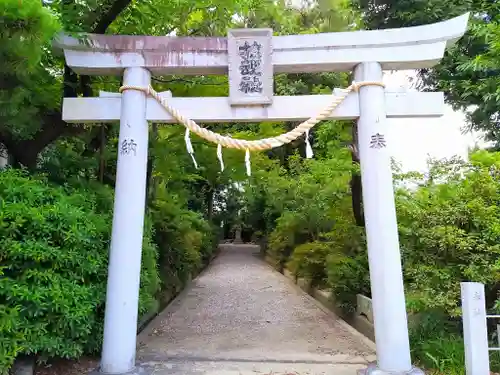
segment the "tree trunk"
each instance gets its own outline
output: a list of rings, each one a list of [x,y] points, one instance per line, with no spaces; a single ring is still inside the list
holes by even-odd
[[[158,189],[159,180],[156,178],[152,177],[151,182],[151,189],[150,204],[152,204],[153,203],[156,196],[156,193]],[[153,124],[152,127],[153,139],[156,140],[158,136],[158,124]],[[154,171],[154,164],[152,170]]]
[[[102,124],[100,130],[100,143],[99,152],[99,173],[98,171],[99,178],[99,182],[102,184],[104,181],[105,159],[104,157],[106,144],[106,135],[105,126],[106,125]]]
[[[37,165],[38,156],[43,149],[63,135],[74,134],[80,133],[84,131],[83,127],[66,124],[62,119],[62,111],[49,111],[40,119],[42,124],[41,128],[31,139],[23,140],[18,140],[14,138],[12,133],[7,130],[0,131],[0,143],[4,144],[12,158],[12,164],[15,166],[24,166],[30,169],[35,169]],[[103,34],[109,26],[118,16],[131,2],[131,0],[113,0],[106,9],[95,9],[92,13],[99,16],[90,24],[86,25],[87,30],[92,33]],[[66,65],[64,66],[63,89],[63,97],[77,97],[80,93],[85,97],[92,97],[91,77],[87,76],[79,76],[75,73]],[[69,0],[65,0],[61,3],[63,12],[65,7],[73,6],[73,2]]]
[[[365,227],[362,192],[362,182],[361,175],[357,172],[353,171],[352,174],[350,184],[351,189],[352,205],[353,212],[356,224],[361,227]],[[353,141],[351,147],[351,152],[352,160],[353,164],[359,165],[360,161],[358,147],[357,125],[353,123],[352,131],[352,135]]]
[[[213,217],[213,208],[214,200],[215,190],[213,187],[209,187],[207,192],[206,195],[207,214],[206,216],[208,221],[211,222]]]
[[[154,198],[153,193],[153,189],[154,185],[152,176],[154,168],[154,156],[149,151],[148,156],[147,174],[146,185],[146,202],[145,206],[147,211],[150,206]],[[158,125],[154,123],[152,127],[151,136],[149,142],[149,149],[151,150],[153,144],[157,137],[158,131]]]

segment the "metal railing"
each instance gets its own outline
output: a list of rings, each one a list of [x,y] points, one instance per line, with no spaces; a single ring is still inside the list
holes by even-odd
[[[499,351],[500,353],[500,324],[497,324],[496,326],[498,347],[489,347],[488,350],[491,351]],[[486,318],[489,319],[500,319],[500,315],[486,315]]]

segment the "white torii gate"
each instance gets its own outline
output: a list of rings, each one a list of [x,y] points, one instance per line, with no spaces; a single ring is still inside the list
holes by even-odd
[[[147,93],[131,87],[149,88],[151,75],[183,74],[188,75],[229,74],[230,97],[172,98],[169,92],[159,94],[168,101],[168,105],[190,119],[201,122],[289,121],[306,120],[332,102],[332,95],[286,96],[273,96],[273,73],[325,72],[354,70],[355,80],[360,83],[373,82],[349,94],[326,118],[335,119],[357,119],[364,205],[378,364],[367,369],[366,374],[416,374],[422,372],[411,365],[407,321],[390,158],[386,145],[387,118],[408,117],[438,117],[443,115],[444,102],[442,93],[392,92],[373,84],[382,81],[382,70],[430,68],[440,61],[446,48],[462,36],[466,30],[469,13],[451,20],[429,25],[397,29],[283,36],[273,36],[270,29],[230,30],[228,38],[201,38],[101,35],[87,35],[86,41],[63,36],[55,44],[64,51],[67,64],[77,73],[89,75],[123,75],[123,84],[130,87],[121,93],[101,93],[101,98],[64,98],[63,119],[69,123],[120,121],[119,152],[118,159],[107,293],[103,349],[100,372],[106,374],[124,374],[135,370],[136,336],[144,213],[148,136],[148,121],[171,123],[179,121],[155,99],[147,97]],[[254,58],[253,65],[242,66],[243,60],[249,56]],[[249,75],[257,65],[261,75]],[[252,52],[248,49],[252,46],[259,46]]]

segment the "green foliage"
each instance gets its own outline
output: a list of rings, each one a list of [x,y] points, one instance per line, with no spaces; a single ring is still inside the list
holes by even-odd
[[[60,27],[56,17],[37,0],[30,0],[22,1],[22,7],[18,0],[4,0],[0,5],[0,83],[0,133],[9,131],[14,139],[25,139],[40,127],[36,120],[59,105],[58,80],[56,72],[46,69],[48,60],[52,59],[50,52],[50,41]]]
[[[356,0],[352,2],[363,14],[364,23],[371,29],[406,27],[434,23],[470,12],[469,30],[464,37],[457,41],[456,46],[449,49],[440,63],[434,68],[420,71],[422,86],[428,89],[444,91],[447,101],[456,109],[464,110],[468,115],[469,129],[484,131],[489,139],[498,143],[500,136],[497,131],[500,121],[500,49],[499,45],[500,25],[500,5],[499,1],[483,0],[453,0],[449,1],[431,0],[379,0],[375,2],[370,0]]]
[[[49,2],[6,0],[0,5],[1,33],[0,60],[2,84],[0,92],[0,140],[14,161],[46,176],[29,175],[7,170],[0,175],[0,196],[2,200],[1,225],[0,334],[5,339],[0,345],[0,368],[6,369],[18,353],[35,353],[43,357],[77,357],[80,353],[98,351],[101,334],[107,258],[109,244],[116,155],[117,128],[115,123],[99,129],[94,124],[84,127],[73,127],[61,121],[60,105],[62,96],[90,96],[100,89],[117,91],[118,79],[79,76],[64,68],[62,57],[53,54],[49,42],[62,27],[65,32],[86,32],[132,34],[208,36],[225,35],[228,27],[253,26],[271,26],[277,34],[344,30],[358,19],[346,1],[311,2],[308,11],[285,7],[285,1],[219,0],[208,6],[201,0],[140,2],[111,0],[53,1]],[[218,234],[213,225],[214,214],[228,225],[243,222],[238,213],[240,188],[245,177],[242,151],[224,150],[225,171],[220,173],[214,146],[193,137],[193,143],[200,168],[195,170],[183,142],[183,128],[171,126],[152,131],[148,207],[143,248],[140,303],[140,313],[156,309],[159,300],[167,299],[181,289],[187,280],[212,258]],[[317,163],[302,164],[298,156],[287,160],[291,149],[269,153],[272,159],[281,158],[300,175],[304,169],[312,173],[283,200],[266,209],[265,220],[248,210],[244,215],[252,215],[250,222],[261,221],[269,231],[282,208],[305,204],[316,196],[312,179],[328,180],[330,168],[348,170],[347,163],[338,166],[335,161],[324,167]],[[227,77],[170,78],[155,82],[159,90],[169,89],[177,96],[227,96]],[[330,93],[333,86],[343,86],[346,76],[341,74],[280,75],[278,93]],[[305,209],[282,220],[284,229],[289,219],[305,229],[294,228],[305,240],[317,240],[320,232],[331,227],[331,223],[324,223],[331,200],[322,201],[332,190],[317,198],[310,213]],[[280,133],[293,124],[212,124],[213,130],[229,133],[236,138],[255,139]],[[252,168],[274,173],[276,163],[265,154],[252,154]],[[282,176],[275,188],[290,186],[287,177]],[[256,196],[255,205],[265,201]],[[334,188],[344,185],[342,179]],[[159,296],[160,276],[162,292]]]
[[[422,366],[452,374],[464,374],[464,351],[461,334],[460,281],[473,281],[486,283],[487,306],[490,311],[498,311],[500,253],[499,246],[500,153],[473,151],[468,162],[456,158],[429,161],[429,172],[424,175],[417,173],[403,173],[395,168],[396,187],[396,200],[408,309],[412,323],[411,336],[413,356]],[[287,168],[270,167],[252,177],[245,201],[247,218],[253,219],[252,210],[260,213],[260,220],[254,220],[252,225],[268,234],[267,255],[274,259],[279,270],[285,265],[298,276],[307,278],[320,287],[327,285],[332,291],[339,306],[346,312],[354,312],[357,293],[370,296],[370,282],[364,229],[355,225],[352,214],[350,194],[347,183],[352,170],[349,157],[338,147],[344,131],[323,125],[318,131],[317,148],[320,152],[316,160],[300,160],[289,156]],[[498,367],[497,361],[492,357],[492,368]]]
[[[102,190],[94,193],[89,189],[62,188],[50,185],[43,177],[29,177],[25,172],[7,169],[0,173],[0,269],[2,273],[0,280],[0,306],[7,306],[0,311],[1,347],[2,371],[11,363],[17,353],[34,354],[44,357],[58,357],[73,358],[99,350],[102,330],[111,218],[109,209],[111,192]],[[140,315],[154,307],[159,284],[156,264],[157,252],[156,247],[151,241],[151,227],[146,226],[143,250],[143,263],[141,279]]]
[[[300,242],[296,241],[295,237],[299,234],[301,229],[299,225],[300,224],[294,214],[290,212],[284,212],[277,220],[277,224],[275,230],[270,235],[268,246],[269,254],[273,259],[278,270],[282,270],[285,264],[292,253],[295,245]]]
[[[71,185],[85,183],[95,180],[99,161],[94,157],[81,157],[85,153],[88,141],[83,138],[74,138],[62,138],[47,147],[41,154],[39,158],[38,170],[47,176],[50,181],[62,185],[69,183]],[[115,151],[112,147],[109,147],[108,153]]]
[[[44,8],[42,2],[34,0],[23,0],[22,5],[16,0],[3,0],[0,9],[1,30],[0,35],[1,46],[0,51],[1,73],[19,77],[24,76],[37,68],[41,62],[45,52],[43,48],[47,46],[51,39],[58,30],[59,26],[56,18],[48,9]]]
[[[313,242],[302,244],[294,248],[293,252],[290,257],[290,260],[287,265],[287,268],[299,277],[304,277],[311,280],[313,286],[325,283],[326,273],[325,266],[327,257],[329,253],[329,244],[324,242]]]
[[[4,371],[19,353],[69,357],[98,350],[101,333],[111,218],[116,156],[117,126],[73,128],[61,122],[60,97],[90,95],[100,89],[115,91],[120,83],[115,78],[79,77],[64,69],[61,57],[53,55],[48,43],[62,25],[64,31],[130,34],[209,36],[225,35],[229,27],[271,27],[277,35],[357,29],[362,22],[370,28],[410,26],[435,22],[472,10],[473,16],[469,32],[435,69],[420,72],[424,87],[443,90],[454,107],[469,110],[469,125],[497,140],[499,97],[499,3],[485,0],[450,1],[426,0],[384,1],[310,0],[304,9],[285,7],[285,0],[216,0],[209,7],[203,0],[153,1],[84,0],[44,2],[32,0],[5,0],[0,6],[0,81],[0,140],[16,161],[46,174],[46,178],[8,170],[0,173],[0,337],[0,371]],[[148,205],[142,261],[140,313],[152,310],[178,292],[190,277],[212,258],[218,232],[212,223],[223,221],[226,229],[238,224],[259,234],[279,269],[287,265],[298,276],[307,277],[319,286],[330,288],[343,310],[353,311],[356,293],[371,293],[364,230],[353,221],[350,182],[358,170],[345,146],[352,139],[350,124],[327,122],[310,131],[316,158],[304,161],[304,146],[295,143],[264,153],[252,153],[252,176],[248,180],[244,173],[244,154],[237,150],[224,150],[225,172],[220,172],[215,148],[193,135],[193,144],[200,169],[195,169],[184,145],[182,126],[168,126],[152,132]],[[412,327],[413,354],[423,365],[452,373],[463,373],[463,349],[459,335],[459,281],[468,280],[486,282],[488,308],[498,311],[499,223],[498,201],[500,157],[496,153],[475,152],[467,163],[457,160],[432,162],[428,175],[395,173],[399,183],[415,186],[413,190],[398,188],[396,199],[409,311],[419,316],[419,325]],[[282,74],[275,76],[275,92],[279,95],[324,94],[347,84],[348,74],[327,73],[319,74]],[[155,83],[157,90],[171,90],[175,96],[227,96],[227,77],[161,77]],[[280,134],[297,124],[268,122],[259,124],[210,124],[211,129],[238,138],[255,139]],[[104,184],[95,181],[102,175]]]
[[[343,204],[337,206],[337,210],[338,214],[336,222],[331,232],[327,234],[332,242],[332,250],[327,258],[326,266],[328,279],[328,284],[340,308],[347,312],[354,312],[356,305],[356,294],[362,294],[370,297],[370,281],[368,269],[368,259],[366,249],[366,240],[364,230],[365,229],[355,225],[350,208],[348,199],[344,199]]]
[[[460,333],[460,328],[461,322],[458,320],[450,320],[447,315],[439,311],[431,310],[425,313],[419,315],[418,324],[413,324],[410,329],[410,338],[413,358],[418,360],[420,365],[426,368],[431,368],[437,370],[441,373],[453,375],[463,375],[465,371],[465,351],[463,339]]]
[[[157,199],[152,210],[153,221],[155,228],[155,240],[159,245],[159,267],[163,285],[163,290],[166,298],[170,297],[183,287],[188,279],[210,261],[216,246],[216,239],[217,233],[212,226],[197,213],[185,209],[171,197],[164,195],[162,199]],[[159,192],[160,196],[166,192]]]
[[[460,319],[450,318],[446,313],[441,310],[428,310],[415,316],[410,325],[410,340],[412,356],[417,361],[419,365],[429,369],[434,369],[436,374],[465,375],[465,350],[462,329],[462,323]],[[497,353],[490,353],[490,366],[491,370],[497,372],[500,368],[500,358]],[[491,343],[491,347],[497,344]]]
[[[432,177],[445,182],[437,183],[422,182],[420,187],[412,192],[402,191],[398,194],[397,205],[401,242],[408,293],[408,298],[410,311],[432,310],[437,309],[447,312],[451,316],[460,315],[460,281],[475,281],[485,283],[490,290],[489,295],[495,295],[498,289],[500,252],[499,243],[500,213],[498,208],[500,183],[495,172],[500,165],[500,154],[481,151],[472,154],[470,164],[459,163],[460,173],[454,173],[453,168],[455,162],[435,161],[432,170],[442,170],[440,174]]]
[[[20,329],[19,308],[12,308],[4,305],[0,305],[0,332],[2,335],[2,339],[0,342],[0,374],[7,374],[8,370],[18,354],[23,351],[25,339],[24,332]],[[0,269],[0,277],[3,277],[3,273]]]

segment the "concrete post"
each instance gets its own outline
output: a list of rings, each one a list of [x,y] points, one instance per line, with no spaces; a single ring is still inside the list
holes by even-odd
[[[490,375],[489,356],[489,349],[485,295],[485,288],[483,284],[474,282],[461,282],[461,289],[463,326],[465,353],[466,375]]]
[[[148,124],[146,120],[146,95],[141,91],[127,90],[122,95],[120,127],[113,222],[108,277],[102,358],[100,372],[107,374],[120,374],[129,372],[134,369],[135,365],[138,308],[144,217],[148,145]],[[149,86],[150,82],[150,72],[142,67],[125,68],[123,85]]]
[[[407,319],[397,225],[390,155],[387,145],[387,126],[384,88],[379,86],[366,86],[361,88],[359,93],[360,115],[358,122],[358,135],[363,192],[363,199],[369,261],[372,299],[378,366],[367,368],[366,374],[403,374],[414,373],[418,369],[413,369],[411,363]],[[374,62],[366,62],[358,65],[355,70],[355,81],[382,81],[383,75],[381,64]]]

